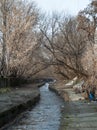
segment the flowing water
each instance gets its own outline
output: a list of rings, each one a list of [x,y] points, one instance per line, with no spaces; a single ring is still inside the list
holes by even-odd
[[[55,93],[54,93],[50,91],[49,90],[48,88],[49,84],[47,83],[42,87],[40,88],[41,98],[38,104],[33,108],[32,109],[32,110],[25,112],[25,113],[22,118],[19,119],[12,125],[7,129],[5,130],[57,130],[59,129],[61,114],[61,107],[63,104],[62,98],[61,100]]]

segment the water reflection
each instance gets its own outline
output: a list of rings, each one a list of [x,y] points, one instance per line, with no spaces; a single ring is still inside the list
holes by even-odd
[[[56,94],[48,90],[49,84],[47,83],[42,87],[40,89],[41,95],[41,99],[39,103],[39,104],[36,105],[31,111],[27,111],[23,117],[23,118],[18,120],[14,125],[7,129],[8,130],[58,130],[60,122],[61,111],[60,113],[60,111],[62,103],[63,103],[61,99],[57,96],[56,95]]]

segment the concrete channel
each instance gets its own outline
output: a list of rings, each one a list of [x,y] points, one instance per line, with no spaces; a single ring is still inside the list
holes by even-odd
[[[16,120],[15,122],[5,129],[3,130],[59,130],[60,123],[61,117],[61,110],[64,102],[63,101],[60,97],[53,92],[52,92],[48,89],[49,85],[49,84],[46,83],[45,85],[40,88],[40,100],[38,104],[33,108],[23,113],[21,117]]]

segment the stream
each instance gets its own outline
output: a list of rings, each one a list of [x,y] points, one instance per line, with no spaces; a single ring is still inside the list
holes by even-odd
[[[47,82],[45,85],[40,88],[40,92],[41,96],[39,103],[33,108],[32,109],[27,111],[23,114],[21,118],[20,118],[16,121],[15,122],[15,123],[10,126],[5,130],[58,130],[59,128],[61,116],[61,108],[63,104],[64,104],[62,99],[53,92],[48,90],[49,85]]]

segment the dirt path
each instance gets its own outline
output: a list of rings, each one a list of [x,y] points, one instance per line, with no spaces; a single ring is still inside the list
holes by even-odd
[[[73,101],[71,102],[66,102],[65,101],[64,106],[62,110],[62,116],[61,120],[60,129],[58,130],[97,130],[97,102],[93,102],[79,101]]]
[[[66,87],[64,83],[56,83],[51,89],[57,92],[64,100],[64,106],[62,108],[61,114],[62,112],[62,114],[60,126],[59,130],[97,130],[97,101],[93,102],[91,102],[84,100],[83,96],[80,94],[75,94],[75,93],[72,87],[66,88]]]

